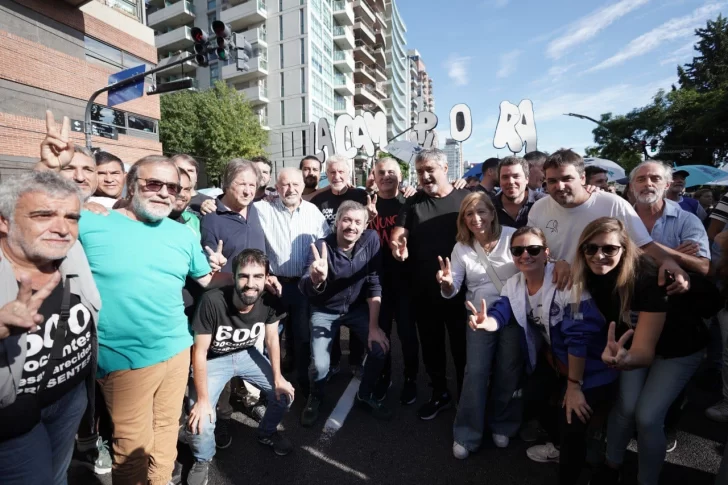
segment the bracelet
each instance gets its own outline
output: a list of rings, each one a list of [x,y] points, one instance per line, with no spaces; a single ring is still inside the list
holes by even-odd
[[[571,377],[567,376],[567,380],[572,383],[577,384],[581,386],[583,386],[583,380],[572,379]]]

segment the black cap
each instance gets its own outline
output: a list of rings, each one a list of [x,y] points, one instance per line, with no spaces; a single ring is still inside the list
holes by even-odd
[[[689,172],[685,170],[680,170],[678,169],[673,171],[673,176],[676,175],[681,175],[685,178],[687,178],[690,174]]]
[[[483,174],[489,169],[493,168],[493,169],[497,168],[498,165],[500,161],[500,159],[496,158],[489,158],[484,161],[481,166],[481,173],[484,173]]]

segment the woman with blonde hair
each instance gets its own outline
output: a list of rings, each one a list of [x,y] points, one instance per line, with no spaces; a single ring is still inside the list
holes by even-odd
[[[498,447],[507,447],[510,437],[517,432],[520,424],[520,412],[512,404],[512,396],[518,388],[523,366],[520,348],[520,333],[516,325],[505,327],[494,334],[466,331],[466,363],[463,386],[453,430],[454,435],[453,454],[457,459],[464,459],[480,447],[486,423],[486,400],[492,404],[490,426],[493,432],[493,440]],[[467,286],[466,301],[472,304],[484,299],[493,301],[498,297],[505,281],[516,272],[509,250],[513,228],[500,226],[495,209],[488,195],[481,192],[475,192],[463,198],[457,219],[457,241],[450,258],[439,259],[441,269],[436,276],[443,298],[451,298],[459,293],[463,285]],[[490,397],[488,392],[491,370],[493,375]]]

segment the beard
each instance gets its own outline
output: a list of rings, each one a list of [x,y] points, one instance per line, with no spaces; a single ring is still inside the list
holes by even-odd
[[[644,192],[637,194],[633,194],[638,202],[644,204],[653,204],[658,201],[660,197],[658,193],[654,192]]]
[[[173,209],[171,201],[167,207],[153,205],[150,199],[144,199],[137,191],[132,198],[131,203],[133,211],[136,215],[149,222],[158,222],[168,217]]]
[[[316,189],[318,185],[319,181],[318,180],[315,176],[309,175],[304,178],[304,184],[306,188],[311,189]]]
[[[254,304],[258,300],[260,296],[261,292],[258,288],[248,287],[238,288],[236,285],[235,290],[238,297],[242,302],[246,306]],[[257,294],[253,295],[247,295],[245,292],[249,290],[255,290]]]
[[[66,245],[49,245],[40,240],[30,241],[26,241],[13,223],[7,236],[8,243],[21,251],[29,261],[37,263],[45,263],[53,261],[57,261],[65,258],[68,252],[75,242],[76,238],[69,235],[67,239],[68,241]]]

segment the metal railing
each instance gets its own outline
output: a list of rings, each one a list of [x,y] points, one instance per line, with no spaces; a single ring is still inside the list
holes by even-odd
[[[334,52],[333,59],[336,61],[345,61],[352,60],[352,59],[351,55],[344,51],[340,50],[335,50]]]

